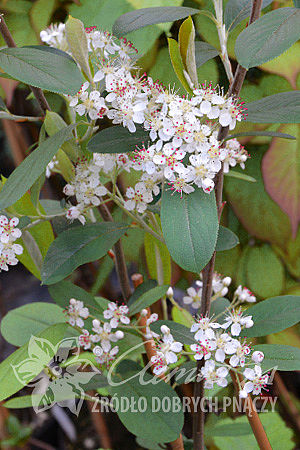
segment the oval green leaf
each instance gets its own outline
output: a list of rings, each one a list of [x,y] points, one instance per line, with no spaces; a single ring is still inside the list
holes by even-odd
[[[78,267],[83,264],[94,261],[104,256],[128,229],[128,224],[113,223],[95,223],[68,229],[60,234],[53,242],[50,246],[42,267],[41,275],[43,284],[53,284],[59,282],[70,274]]]
[[[118,399],[127,398],[136,405],[147,405],[142,414],[132,408],[126,409],[118,408],[117,413],[121,421],[130,432],[137,436],[143,436],[144,439],[149,439],[156,442],[170,442],[177,439],[182,429],[184,418],[182,408],[178,408],[176,412],[171,410],[167,412],[160,408],[155,412],[153,410],[158,403],[169,401],[166,403],[172,405],[175,400],[180,401],[176,393],[167,383],[152,376],[143,370],[144,369],[135,362],[127,360],[121,362],[117,368],[117,372],[113,382],[121,384],[112,387],[112,391]],[[139,374],[142,374],[144,384],[139,381]],[[140,397],[144,398],[143,402],[139,403]]]
[[[163,195],[162,199],[161,214],[161,219],[163,234],[168,248],[172,257],[177,264],[184,269],[193,272],[198,273],[204,268],[211,258],[216,246],[219,225],[218,220],[216,203],[214,193],[208,194],[204,193],[202,189],[198,189],[189,195],[184,194],[182,198],[177,194],[172,194],[172,190],[166,190]]]
[[[264,336],[281,331],[294,325],[300,321],[300,296],[287,295],[283,296],[280,296],[267,299],[255,305],[247,310],[247,315],[251,315],[254,322],[253,327],[242,331],[242,335],[248,337],[257,337]]]
[[[79,90],[82,83],[82,76],[74,60],[52,51],[44,51],[37,48],[24,47],[22,48],[5,48],[0,51],[0,66],[2,70],[15,79],[24,83],[30,85],[46,90],[62,94],[75,95]]]
[[[241,65],[247,69],[260,65],[275,58],[283,53],[300,38],[300,9],[287,7],[285,8],[279,8],[268,13],[263,16],[246,28],[237,38],[235,46],[235,54],[238,61]]]
[[[137,128],[136,132],[132,133],[126,128],[120,125],[118,126],[110,127],[100,131],[92,137],[87,146],[88,150],[94,153],[125,153],[135,151],[137,145],[141,145],[149,140],[149,133],[140,127]]]
[[[288,92],[284,92],[265,97],[253,102],[247,103],[246,106],[248,110],[245,120],[249,122],[258,123],[300,123],[300,91],[290,91]]]
[[[123,36],[128,33],[150,25],[171,22],[182,19],[200,12],[198,9],[186,7],[174,7],[159,7],[143,8],[133,11],[131,11],[119,17],[115,22],[113,26],[113,34],[119,37]]]
[[[17,346],[21,346],[30,339],[31,335],[36,335],[52,325],[59,323],[66,323],[66,318],[62,309],[58,305],[41,302],[34,302],[9,311],[3,319],[1,323],[1,332],[4,338],[11,344]]]
[[[225,227],[220,225],[216,247],[216,251],[224,251],[233,248],[239,244],[239,238],[229,229]]]
[[[163,285],[161,286],[157,286],[145,292],[138,298],[134,301],[130,303],[129,308],[129,315],[133,315],[139,312],[144,308],[146,308],[151,305],[157,301],[166,294],[167,291],[169,286],[167,285]]]

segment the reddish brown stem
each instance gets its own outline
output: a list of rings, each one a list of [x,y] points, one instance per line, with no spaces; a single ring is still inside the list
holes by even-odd
[[[261,422],[258,414],[252,400],[251,395],[250,397],[249,393],[246,399],[241,399],[244,406],[246,403],[247,407],[243,407],[243,411],[244,409],[248,419],[248,420],[260,449],[263,450],[273,450],[270,444],[265,431]],[[234,372],[230,370],[230,373],[237,395],[239,395],[239,386]],[[242,375],[238,374],[239,380],[242,381],[243,379]]]
[[[3,15],[0,15],[0,31],[2,36],[8,47],[14,48],[17,47],[15,42],[8,28],[4,19]],[[33,86],[29,86],[34,95],[38,102],[44,114],[48,109],[50,112],[50,107],[46,99],[42,90]]]
[[[210,311],[210,302],[212,290],[212,280],[214,271],[216,254],[215,251],[208,265],[207,265],[202,272],[203,276],[203,286],[201,304],[201,315],[208,315]],[[193,432],[194,450],[204,450],[204,432],[205,412],[200,409],[199,411],[193,413]],[[234,97],[238,96],[242,87],[247,70],[238,64],[233,81],[229,88],[228,95]],[[219,221],[223,207],[222,206],[223,178],[223,169],[217,175],[215,181],[215,192]],[[253,0],[249,23],[250,24],[257,20],[260,15],[262,3],[262,0]],[[202,398],[204,394],[204,380],[195,382],[194,391],[194,398],[198,397]],[[218,135],[218,140],[223,141],[227,136],[229,131],[229,127],[220,127]],[[203,366],[203,361],[199,361],[197,368],[197,373],[200,374]],[[266,446],[265,448],[270,448]],[[267,438],[266,439],[269,445]]]
[[[147,308],[148,314],[147,316],[142,316],[139,314],[137,314],[138,324],[142,327],[141,330],[143,334],[144,345],[147,356],[149,362],[153,356],[156,356],[156,349],[154,340],[145,337],[146,332],[147,320],[150,315],[150,310],[151,309]],[[174,441],[167,444],[167,447],[172,450],[184,450],[182,434]],[[137,273],[133,274],[131,278],[135,289],[141,284],[143,283],[143,276]],[[159,378],[164,379],[164,374],[158,376]],[[151,367],[152,371],[154,369]]]

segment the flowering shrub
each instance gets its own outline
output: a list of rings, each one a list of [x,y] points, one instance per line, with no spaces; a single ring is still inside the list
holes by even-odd
[[[178,392],[185,393],[184,385],[194,384],[193,402],[203,401],[207,391],[229,396],[232,382],[242,406],[250,405],[246,414],[260,448],[270,448],[268,429],[264,430],[251,398],[269,391],[273,377],[272,369],[300,370],[300,357],[298,348],[265,343],[264,338],[299,323],[300,297],[296,295],[270,296],[253,293],[226,268],[223,276],[215,271],[215,258],[238,247],[239,239],[233,231],[221,225],[222,213],[229,214],[222,197],[224,176],[239,179],[243,183],[256,181],[246,173],[249,154],[236,137],[248,135],[293,139],[290,135],[273,130],[232,133],[239,123],[299,122],[298,91],[286,93],[284,99],[278,94],[247,104],[238,97],[248,68],[263,64],[286,50],[296,39],[290,26],[286,37],[276,37],[278,20],[299,20],[299,8],[279,8],[260,17],[262,1],[238,2],[229,0],[224,12],[222,0],[213,0],[214,12],[205,12],[216,26],[221,52],[196,40],[192,15],[204,11],[186,7],[158,7],[132,11],[119,18],[114,26],[114,34],[91,25],[86,29],[81,21],[70,16],[65,23],[52,24],[40,33],[42,46],[16,48],[4,20],[0,17],[0,30],[9,48],[0,49],[0,69],[10,77],[30,86],[41,110],[39,117],[13,116],[5,106],[3,118],[42,122],[38,145],[6,180],[2,177],[0,199],[0,271],[6,271],[19,261],[46,286],[57,305],[39,302],[10,311],[2,321],[1,330],[7,341],[22,347],[0,365],[0,378],[3,382],[0,401],[7,400],[4,406],[24,404],[19,398],[7,399],[41,376],[56,380],[66,364],[69,368],[68,379],[77,371],[80,357],[87,363],[80,374],[88,376],[74,397],[105,404],[92,390],[105,387],[112,398],[163,398],[180,403],[180,410],[154,411],[147,404],[146,415],[117,411],[121,422],[138,438],[144,438],[150,449],[162,444],[181,450],[191,443],[182,434],[184,415]],[[141,27],[182,19],[177,40],[168,39],[170,57],[174,70],[186,93],[181,96],[177,86],[165,86],[140,70],[136,48],[124,35]],[[115,263],[122,299],[98,297],[99,285],[91,292],[79,287],[78,274],[85,263],[91,269],[99,266],[98,281],[106,270],[102,260]],[[201,45],[201,57],[219,54],[228,79],[228,90],[207,80],[198,80],[195,44]],[[143,232],[147,279],[138,273],[129,276],[123,246],[129,234],[133,236],[130,250],[133,255],[140,232]],[[249,16],[249,25],[236,39],[236,55],[239,63],[234,74],[227,48],[229,32],[236,22]],[[193,449],[204,449],[205,409],[193,411]],[[45,199],[41,192],[45,179],[58,174],[61,200]],[[48,383],[36,403],[45,408],[59,397],[58,403],[67,400],[70,393],[56,393]],[[60,362],[57,356],[60,344],[64,352],[65,339],[72,337],[79,352],[74,361],[65,354]],[[50,107],[47,100],[49,90],[57,95],[64,106],[64,118]],[[175,265],[186,272],[189,285],[184,293],[176,283]],[[180,381],[179,370],[192,369],[193,377]],[[247,272],[241,257],[238,272]],[[21,308],[25,325],[18,322]],[[90,381],[96,372],[99,385]],[[256,276],[267,277],[263,270]]]

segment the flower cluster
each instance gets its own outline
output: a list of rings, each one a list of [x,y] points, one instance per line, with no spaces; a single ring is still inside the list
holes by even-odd
[[[215,383],[219,386],[224,387],[228,384],[227,378],[230,370],[240,373],[244,378],[242,382],[238,381],[240,386],[240,395],[243,399],[251,392],[258,395],[268,382],[268,375],[263,375],[260,365],[264,358],[264,354],[259,351],[252,351],[245,338],[240,337],[243,329],[251,328],[254,324],[251,315],[243,314],[240,305],[246,302],[251,303],[256,301],[255,296],[245,287],[239,286],[233,294],[233,300],[222,322],[217,321],[218,317],[201,317],[195,320],[190,330],[194,335],[194,344],[190,345],[190,352],[186,353],[191,355],[195,361],[204,360],[204,365],[201,370],[201,375],[205,380],[205,388],[212,389]],[[169,365],[177,361],[179,352],[183,345],[179,342],[175,342],[170,331],[167,327],[161,326],[162,336],[154,336],[159,343],[157,352],[158,356],[152,358],[155,373],[159,375],[166,372]],[[224,277],[215,273],[213,277],[213,288],[212,301],[217,301],[218,297],[226,296],[231,281],[230,277]],[[184,303],[196,308],[200,306],[202,288],[203,284],[201,280],[196,281],[197,288],[191,287],[187,289],[188,296],[183,298]],[[173,299],[173,289],[169,288],[167,294],[169,298]]]
[[[166,182],[173,191],[189,194],[199,187],[209,194],[214,189],[214,178],[223,165],[225,172],[239,163],[243,169],[248,154],[236,139],[229,140],[223,145],[217,138],[219,125],[234,129],[236,122],[242,120],[245,109],[242,102],[235,98],[226,96],[220,87],[205,83],[194,88],[190,97],[182,97],[171,89],[167,89],[145,75],[131,73],[135,66],[135,58],[136,50],[130,42],[123,38],[118,39],[109,33],[97,30],[95,26],[86,29],[89,55],[94,67],[94,78],[89,82],[85,82],[75,96],[67,96],[71,109],[80,116],[84,115],[93,121],[107,117],[114,124],[121,124],[134,134],[139,126],[148,133],[148,140],[134,150],[131,157],[131,162],[127,161],[127,170],[133,169],[141,172],[141,178],[135,187],[129,187],[126,193],[127,199],[122,200],[125,208],[143,214],[153,199],[153,195],[158,195],[161,184]],[[65,41],[64,28],[61,24],[50,27],[41,33],[41,38],[45,43],[61,49]],[[82,218],[82,214],[71,210],[72,218]],[[111,155],[104,154],[102,159],[111,161]],[[107,172],[112,172],[115,165],[111,164]]]
[[[119,306],[113,302],[109,302],[106,309],[103,313],[104,318],[108,321],[101,321],[95,317],[92,321],[92,335],[88,330],[84,328],[85,324],[84,320],[88,319],[91,316],[88,308],[84,306],[84,302],[71,298],[66,312],[68,319],[68,323],[72,326],[80,328],[81,334],[79,337],[79,345],[85,350],[91,349],[94,353],[96,362],[101,365],[104,364],[108,365],[113,361],[119,350],[118,346],[113,346],[111,345],[124,338],[124,332],[116,329],[120,325],[129,325],[130,321],[128,314],[129,311],[126,305]]]
[[[15,255],[21,255],[23,252],[23,248],[20,244],[16,244],[15,241],[20,238],[22,234],[21,230],[17,228],[19,221],[16,217],[9,220],[6,216],[0,214],[0,272],[3,270],[8,272],[8,265],[15,265],[19,262]]]

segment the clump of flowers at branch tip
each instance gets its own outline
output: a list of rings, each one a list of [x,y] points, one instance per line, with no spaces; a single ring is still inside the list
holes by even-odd
[[[19,223],[19,219],[15,217],[10,219],[3,215],[0,215],[0,271],[8,271],[10,265],[16,265],[18,262],[17,256],[23,254],[23,247],[19,244],[14,242],[21,237],[22,233],[20,229],[16,227]]]
[[[227,384],[227,379],[230,370],[243,375],[243,382],[238,381],[240,388],[240,396],[243,398],[253,391],[254,395],[260,393],[261,389],[265,388],[269,378],[267,374],[263,374],[260,365],[265,357],[262,351],[252,351],[245,338],[240,336],[243,330],[250,328],[254,325],[252,316],[242,311],[241,305],[245,303],[252,303],[256,301],[255,296],[245,287],[239,286],[235,291],[230,305],[224,312],[220,313],[222,320],[218,320],[219,315],[210,317],[206,316],[196,318],[190,329],[194,336],[195,343],[191,344],[189,353],[195,361],[204,360],[204,366],[201,371],[201,375],[205,380],[205,388],[213,388],[214,383],[224,388]],[[218,297],[224,297],[228,292],[231,281],[231,277],[223,277],[215,272],[213,276],[211,303],[218,302]],[[202,280],[197,280],[195,284],[197,288],[191,287],[187,289],[188,296],[183,297],[183,302],[189,306],[200,307],[202,289],[203,285]],[[157,360],[158,367],[155,371],[166,372],[168,368],[168,361],[166,357],[162,365],[162,359]],[[174,302],[174,293],[171,287],[167,290],[167,296]]]
[[[130,318],[127,316],[129,311],[127,305],[122,305],[118,306],[116,302],[109,302],[105,311],[103,311],[103,316],[105,320],[100,320],[95,317],[92,321],[92,334],[85,327],[85,320],[92,317],[89,310],[84,304],[83,302],[73,298],[69,300],[69,304],[65,311],[67,318],[69,324],[74,327],[79,328],[81,333],[78,339],[79,346],[86,350],[90,350],[94,353],[96,362],[101,365],[104,364],[109,365],[115,358],[118,353],[119,349],[118,345],[112,346],[118,341],[124,338],[124,331],[117,329],[119,326],[125,326],[130,324]]]
[[[234,130],[237,121],[241,121],[246,116],[246,109],[239,99],[227,96],[219,86],[214,87],[209,83],[202,83],[195,87],[190,97],[179,96],[172,88],[166,88],[146,75],[141,75],[135,64],[137,51],[130,42],[123,38],[119,39],[107,32],[91,27],[86,29],[89,57],[94,70],[93,80],[86,81],[75,96],[67,96],[70,108],[74,113],[85,117],[94,124],[97,119],[108,118],[114,124],[120,124],[133,133],[143,128],[149,137],[132,151],[130,158],[126,155],[97,154],[103,165],[96,173],[97,178],[102,172],[111,178],[115,172],[116,165],[128,171],[133,170],[141,172],[141,177],[136,186],[127,189],[125,198],[119,198],[125,209],[144,214],[148,206],[159,193],[163,185],[180,195],[192,193],[197,187],[209,194],[214,188],[214,178],[223,165],[225,173],[238,164],[243,168],[248,157],[247,152],[236,139],[230,139],[223,143],[218,140],[218,129],[220,125]],[[99,184],[89,187],[89,202],[80,201],[68,209],[67,218],[78,219],[84,224],[87,209],[97,206],[100,197],[97,192],[92,193],[99,188]],[[65,28],[63,24],[51,26],[41,33],[41,38],[46,44],[66,51],[71,54],[65,36]],[[91,167],[98,164],[93,156],[89,163]]]

